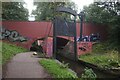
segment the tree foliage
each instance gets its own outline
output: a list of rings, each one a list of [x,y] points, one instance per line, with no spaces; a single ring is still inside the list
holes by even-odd
[[[56,15],[60,15],[68,17],[70,17],[70,15],[64,14],[60,14],[62,13],[57,14],[55,13],[55,9],[59,6],[64,6],[69,7],[76,10],[76,8],[75,3],[71,2],[38,2],[34,4],[37,6],[37,9],[33,11],[33,15],[35,15],[35,19],[39,21],[40,20],[52,20]]]
[[[87,22],[98,23],[107,24],[109,27],[109,32],[108,30],[109,34],[109,38],[110,44],[112,47],[115,46],[113,47],[117,46],[117,49],[120,49],[120,42],[119,44],[120,38],[120,2],[98,2],[94,3],[88,6],[89,7],[84,7],[84,11],[86,16],[85,17],[85,21]]]
[[[24,5],[22,4],[26,4],[22,2],[2,2],[2,20],[21,20],[25,21],[28,20],[28,10],[22,6]]]

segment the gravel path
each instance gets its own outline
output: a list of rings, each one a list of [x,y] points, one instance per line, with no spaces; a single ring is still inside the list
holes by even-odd
[[[3,67],[3,78],[50,78],[51,77],[44,68],[40,65],[38,61],[40,60],[40,58],[36,58],[33,54],[33,52],[25,52],[27,53],[22,53],[18,54],[15,56],[13,58],[5,67],[4,69]]]

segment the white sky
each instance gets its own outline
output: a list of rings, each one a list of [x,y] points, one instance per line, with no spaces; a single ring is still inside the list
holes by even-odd
[[[94,0],[73,0],[71,1],[75,2],[76,6],[77,4],[78,10],[78,14],[80,11],[81,10],[82,10],[84,6],[88,6],[90,4],[94,2]]]
[[[70,0],[74,2],[75,2],[76,6],[77,4],[78,9],[78,13],[81,12],[79,11],[83,9],[83,6],[87,6],[92,3],[93,3],[94,0]],[[35,9],[35,6],[33,6],[33,0],[23,0],[28,4],[25,6],[29,11],[29,15],[31,15],[33,9]],[[34,21],[35,20],[33,16],[29,17],[30,22],[31,21]]]

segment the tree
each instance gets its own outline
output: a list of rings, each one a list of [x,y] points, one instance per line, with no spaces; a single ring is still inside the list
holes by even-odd
[[[95,4],[91,4],[91,5],[88,6],[90,7],[84,7],[85,16],[85,20],[86,22],[99,23],[107,23],[108,22],[108,18],[110,18],[111,17],[107,10],[103,10],[105,9],[103,7],[99,7],[99,6]]]
[[[114,47],[118,49],[119,51],[120,47],[120,42],[119,44],[120,38],[120,2],[96,2],[98,3],[94,3],[88,6],[89,7],[84,7],[84,11],[86,16],[85,19],[85,21],[94,23],[98,23],[107,24],[109,27],[109,31],[108,29],[109,35],[109,40],[111,47]]]
[[[55,17],[54,16],[58,15],[67,16],[65,17],[70,17],[70,15],[64,14],[60,14],[62,13],[57,14],[55,13],[55,9],[59,6],[63,6],[70,7],[76,9],[75,4],[73,2],[67,3],[69,2],[38,2],[34,4],[37,6],[37,9],[33,11],[33,15],[35,15],[35,19],[39,21],[40,20],[51,20]]]
[[[2,20],[21,20],[25,21],[28,20],[28,10],[22,6],[24,5],[22,4],[26,4],[22,2],[2,2]]]

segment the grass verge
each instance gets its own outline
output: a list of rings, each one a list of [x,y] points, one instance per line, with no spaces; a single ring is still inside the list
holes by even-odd
[[[91,53],[80,56],[79,59],[84,61],[87,62],[91,63],[103,68],[110,68],[111,69],[120,68],[120,64],[118,56],[119,54],[119,52],[115,50],[109,49],[110,50],[106,49],[105,45],[100,44],[96,44],[98,45],[93,46],[93,51]]]
[[[53,59],[43,59],[38,62],[51,74],[54,78],[78,78],[74,73],[68,70],[68,68],[66,68],[62,65],[61,65],[58,63]]]
[[[1,49],[0,53],[2,53],[2,61],[0,61],[1,62],[3,63],[1,64],[4,64],[8,61],[15,55],[22,52],[26,52],[27,50],[21,47],[8,43],[2,42],[0,40],[0,44],[2,44],[1,48],[2,46],[2,51]]]
[[[3,65],[2,64],[2,42],[0,42],[0,65]],[[0,67],[1,69],[1,66]]]

